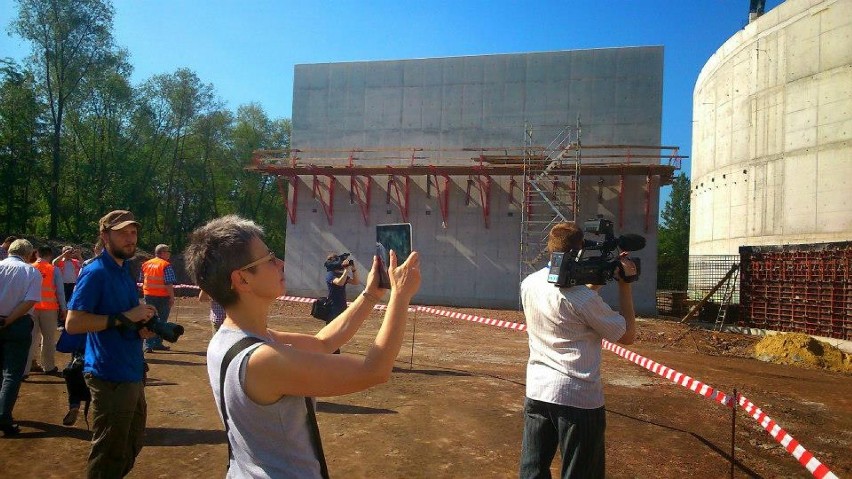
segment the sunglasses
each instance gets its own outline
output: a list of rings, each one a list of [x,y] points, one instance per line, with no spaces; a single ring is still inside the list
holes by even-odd
[[[244,271],[248,269],[258,265],[264,262],[268,261],[273,264],[276,260],[276,256],[273,251],[269,251],[268,254],[238,269],[238,271]]]

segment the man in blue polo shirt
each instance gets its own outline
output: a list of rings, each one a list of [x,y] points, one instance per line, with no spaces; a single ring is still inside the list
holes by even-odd
[[[92,396],[93,424],[92,448],[88,458],[87,478],[112,478],[125,476],[132,468],[136,457],[141,450],[147,413],[144,393],[142,339],[154,336],[148,329],[135,327],[152,318],[157,311],[152,305],[139,305],[137,288],[126,261],[135,255],[139,224],[130,211],[115,210],[102,217],[99,222],[99,235],[105,251],[83,270],[77,282],[74,295],[68,306],[66,329],[69,334],[88,333],[84,365],[84,375]]]

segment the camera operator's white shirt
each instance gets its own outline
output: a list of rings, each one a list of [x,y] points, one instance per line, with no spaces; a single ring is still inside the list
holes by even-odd
[[[530,353],[527,369],[526,394],[528,398],[555,404],[571,406],[586,409],[594,409],[604,405],[603,389],[600,374],[601,338],[614,342],[621,338],[626,330],[626,320],[609,307],[597,293],[584,285],[567,288],[559,288],[547,281],[548,267],[528,276],[521,284],[521,298],[526,319]]]

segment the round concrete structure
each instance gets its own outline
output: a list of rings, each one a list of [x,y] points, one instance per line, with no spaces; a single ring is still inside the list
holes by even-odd
[[[694,92],[694,107],[690,255],[736,254],[741,245],[772,245],[840,241],[852,238],[852,61],[852,0],[789,0],[746,26],[722,45],[701,70]]]

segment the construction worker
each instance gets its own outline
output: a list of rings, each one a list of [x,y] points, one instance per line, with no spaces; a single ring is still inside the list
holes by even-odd
[[[42,246],[37,249],[37,260],[31,265],[41,274],[41,301],[35,304],[32,316],[33,322],[32,341],[30,349],[28,366],[25,371],[25,377],[31,371],[54,375],[59,372],[54,360],[56,339],[55,335],[58,319],[63,325],[67,308],[62,278],[59,269],[52,264],[53,252],[51,246]],[[36,360],[40,348],[39,365]]]
[[[170,312],[174,304],[174,285],[176,281],[174,270],[169,261],[171,256],[169,246],[165,244],[158,244],[155,249],[155,257],[142,264],[140,278],[143,284],[143,292],[145,303],[154,306],[161,322],[167,322]],[[162,338],[156,336],[145,340],[145,352],[147,353],[158,350],[165,351],[170,348],[162,343]]]

